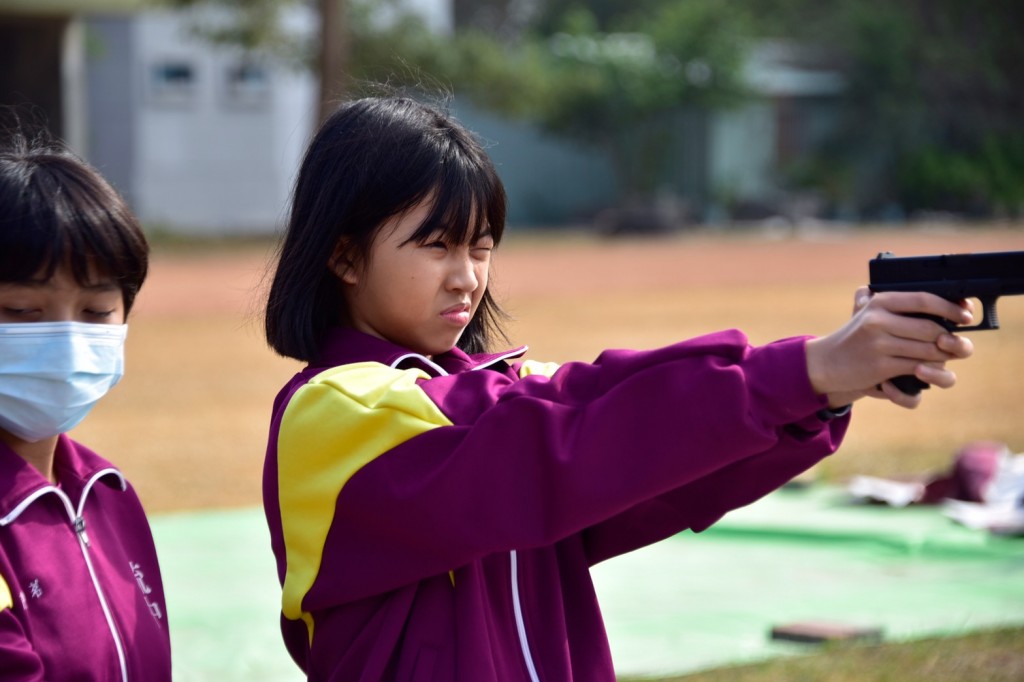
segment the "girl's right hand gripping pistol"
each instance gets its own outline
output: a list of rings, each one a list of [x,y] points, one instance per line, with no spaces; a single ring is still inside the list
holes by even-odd
[[[984,312],[981,322],[973,326],[957,326],[945,319],[925,316],[937,322],[950,331],[994,330],[999,328],[996,302],[1000,296],[1024,294],[1024,251],[1009,251],[971,254],[954,254],[912,257],[895,257],[891,252],[883,252],[869,262],[870,289],[875,292],[902,291],[920,291],[932,293],[952,301],[979,299]],[[904,393],[914,395],[929,386],[912,375],[895,377],[892,382]]]

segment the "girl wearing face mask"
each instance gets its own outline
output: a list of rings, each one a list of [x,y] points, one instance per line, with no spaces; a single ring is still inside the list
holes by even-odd
[[[147,273],[148,245],[135,217],[115,190],[95,170],[58,145],[14,133],[0,145],[0,669],[4,680],[140,680],[160,682],[171,679],[170,645],[162,582],[149,524],[134,490],[112,464],[66,435],[122,376],[126,318]]]

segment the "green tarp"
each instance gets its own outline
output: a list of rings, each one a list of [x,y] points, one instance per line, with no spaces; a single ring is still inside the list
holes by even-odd
[[[955,525],[935,507],[893,508],[852,504],[842,490],[814,485],[808,489],[783,490],[731,514],[703,534],[687,533],[596,567],[593,571],[618,672],[632,674],[676,673],[810,650],[808,646],[772,641],[768,635],[773,625],[809,620],[882,628],[886,640],[959,633],[1004,624],[1024,624],[1024,538],[1001,538]],[[272,681],[303,680],[283,649],[277,627],[279,593],[262,512],[256,509],[160,515],[152,521],[167,588],[176,681]]]
[[[783,490],[731,514],[703,534],[686,534],[594,568],[594,577],[603,600],[607,626],[619,672],[636,674],[686,671],[811,650],[807,646],[771,641],[769,634],[773,626],[802,621],[822,621],[882,629],[885,640],[958,633],[996,625],[1024,624],[1024,539],[998,537],[954,524],[935,507],[894,508],[851,504],[841,489],[817,487],[798,491]]]

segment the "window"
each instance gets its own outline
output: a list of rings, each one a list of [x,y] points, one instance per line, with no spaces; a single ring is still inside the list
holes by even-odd
[[[249,61],[232,64],[227,68],[225,80],[225,100],[228,105],[246,108],[257,108],[265,106],[269,102],[270,94],[270,78],[268,70],[261,64]]]
[[[149,67],[147,74],[147,91],[149,101],[155,104],[168,106],[189,105],[195,100],[197,77],[195,66],[188,60],[168,59],[155,62]]]

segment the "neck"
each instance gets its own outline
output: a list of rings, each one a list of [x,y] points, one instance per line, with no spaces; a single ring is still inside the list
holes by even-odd
[[[0,430],[0,438],[10,449],[35,468],[51,483],[56,483],[56,479],[53,466],[58,435],[34,442],[25,441],[5,431]]]

